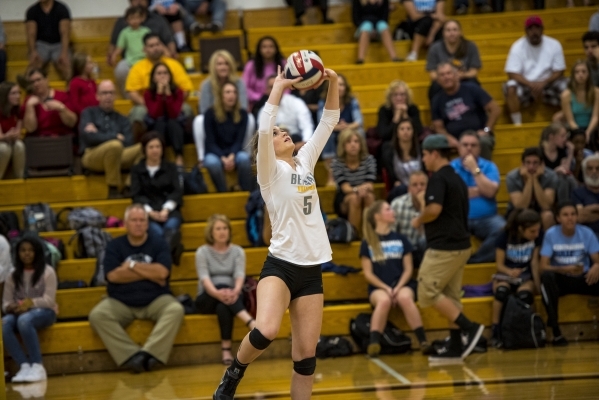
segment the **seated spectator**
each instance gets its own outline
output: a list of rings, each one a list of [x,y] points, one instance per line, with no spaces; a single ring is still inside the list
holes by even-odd
[[[182,52],[189,52],[191,50],[187,44],[183,23],[181,9],[181,5],[174,0],[151,0],[149,10],[157,13],[165,18],[170,24],[177,47],[177,51]]]
[[[162,50],[166,57],[176,57],[176,47],[170,27],[165,18],[148,10],[148,4],[149,0],[129,0],[130,7],[142,7],[145,11],[145,16],[141,25],[144,27],[149,28],[151,32],[157,34],[161,42],[168,47]],[[118,18],[113,28],[108,49],[107,56],[108,65],[114,66],[114,74],[117,85],[123,96],[127,95],[125,88],[125,84],[130,70],[134,64],[125,50],[124,54],[124,58],[116,64],[112,61],[116,58],[114,54],[118,45],[118,39],[121,32],[129,26],[127,18],[123,16]],[[135,41],[130,44],[135,47]]]
[[[430,46],[435,40],[445,20],[445,16],[444,12],[445,4],[444,0],[425,1],[419,0],[402,0],[401,2],[405,9],[412,34],[412,43],[411,50],[406,58],[406,61],[417,61],[420,50],[423,46]]]
[[[124,219],[126,234],[112,240],[106,247],[104,259],[104,270],[107,282],[107,296],[98,303],[89,314],[89,323],[100,337],[116,364],[137,373],[154,370],[167,362],[174,341],[184,316],[183,306],[170,293],[169,282],[171,259],[167,243],[161,238],[148,231],[148,214],[142,204],[132,204],[126,208]],[[141,347],[129,337],[125,329],[134,319],[148,319],[156,322],[150,335]]]
[[[29,65],[28,69],[41,69],[47,72],[47,65],[51,60],[64,81],[69,80],[71,76],[71,59],[69,50],[70,42],[71,18],[69,9],[64,3],[54,0],[40,0],[27,9],[26,14],[26,28],[27,46],[29,50]]]
[[[0,84],[6,80],[6,68],[7,58],[5,48],[6,40],[6,36],[4,32],[4,27],[0,18]]]
[[[131,169],[131,196],[134,203],[142,204],[149,217],[149,233],[158,237],[163,237],[170,247],[174,264],[179,265],[180,257],[183,251],[181,240],[180,227],[182,223],[182,216],[180,210],[183,203],[183,190],[179,177],[178,169],[176,165],[163,159],[164,144],[161,135],[156,132],[148,132],[142,137],[141,144],[144,158]]]
[[[145,119],[147,129],[159,132],[164,140],[167,146],[172,146],[175,154],[175,163],[181,169],[183,169],[184,163],[183,155],[184,137],[184,129],[183,125],[185,120],[182,109],[185,100],[183,91],[174,83],[174,79],[170,70],[163,62],[157,62],[152,69],[149,87],[144,93],[144,101],[148,112]]]
[[[211,14],[211,21],[208,25],[199,27],[203,30],[208,30],[214,33],[221,31],[224,27],[227,9],[227,5],[225,0],[180,0],[179,3],[183,4],[187,11],[193,16],[203,16]]]
[[[19,371],[12,378],[12,382],[33,382],[42,381],[47,379],[46,371],[42,363],[42,356],[37,331],[49,327],[55,322],[58,309],[56,302],[57,278],[53,268],[45,263],[43,245],[40,238],[26,236],[17,243],[16,248],[15,267],[6,279],[2,302],[2,329],[4,348],[19,367]],[[28,354],[25,354],[17,337],[18,333]]]
[[[499,107],[495,101],[487,92],[478,85],[471,82],[461,82],[457,67],[451,63],[446,62],[440,64],[437,68],[437,80],[442,89],[433,98],[431,106],[432,122],[435,132],[445,135],[452,148],[458,148],[458,135],[467,130],[475,130],[479,136],[481,143],[481,156],[486,159],[491,159],[495,140],[493,130],[495,124],[501,112]]]
[[[393,209],[397,223],[396,231],[402,234],[408,238],[413,249],[412,254],[414,268],[419,268],[421,262],[426,248],[426,237],[423,229],[415,229],[412,225],[412,220],[420,215],[423,208],[419,198],[420,194],[425,192],[428,181],[428,177],[426,173],[422,171],[415,171],[410,175],[408,189],[408,193],[394,199],[391,204],[391,208]]]
[[[12,168],[13,174],[16,179],[23,179],[25,166],[25,146],[21,139],[22,117],[20,110],[20,90],[17,84],[10,82],[2,82],[0,85],[0,179],[4,178],[6,172],[10,162],[12,161]]]
[[[436,41],[431,45],[427,54],[426,68],[432,81],[428,94],[430,103],[435,95],[442,90],[437,80],[437,66],[444,62],[451,62],[457,67],[459,77],[462,82],[472,82],[480,85],[477,79],[478,71],[482,68],[482,64],[479,53],[478,48],[475,43],[466,39],[462,34],[461,24],[456,20],[448,20],[444,23],[442,31],[443,36],[442,40]]]
[[[495,243],[505,224],[504,218],[497,214],[497,205],[496,196],[499,189],[500,179],[499,170],[494,163],[480,156],[481,150],[480,140],[475,131],[465,131],[460,137],[458,149],[459,157],[451,161],[451,165],[468,187],[469,201],[468,227],[471,234],[482,241],[481,245],[468,261],[468,263],[485,263],[495,261]]]
[[[215,102],[214,106],[205,113],[204,117],[203,138],[200,131],[196,136],[196,145],[202,146],[202,139],[204,139],[206,153],[204,163],[218,192],[227,192],[227,186],[225,171],[237,170],[238,180],[241,190],[250,191],[254,188],[254,179],[252,175],[250,156],[244,149],[244,143],[249,135],[248,125],[254,125],[250,121],[247,111],[241,108],[235,83],[228,83],[222,86],[220,95]]]
[[[196,269],[198,277],[198,292],[195,302],[196,309],[201,314],[216,314],[218,319],[221,337],[222,364],[231,365],[233,361],[231,350],[231,345],[234,317],[239,318],[251,331],[255,326],[255,321],[244,306],[242,289],[245,281],[246,258],[243,248],[230,242],[232,236],[230,220],[223,214],[214,214],[208,219],[205,231],[205,244],[198,248],[196,252]]]
[[[392,201],[394,198],[407,193],[409,178],[413,172],[422,170],[422,164],[419,141],[415,133],[414,126],[411,120],[407,119],[400,121],[397,127],[397,131],[391,142],[391,147],[392,151],[389,156],[389,152],[384,151],[383,155],[389,157],[382,161],[387,172],[387,181],[392,187],[388,195],[388,201]]]
[[[378,113],[377,128],[377,135],[385,142],[390,143],[396,133],[399,122],[403,120],[410,119],[413,125],[415,135],[419,137],[423,134],[423,129],[418,106],[413,103],[413,93],[409,86],[404,81],[398,80],[394,80],[389,85],[386,91],[386,101],[379,109]],[[382,146],[384,151],[389,146]]]
[[[595,153],[591,150],[586,148],[586,136],[584,131],[579,129],[571,132],[569,140],[571,144],[573,149],[573,153],[572,162],[570,167],[570,171],[572,175],[577,181],[579,184],[584,183],[583,170],[582,164],[585,158]]]
[[[226,50],[217,50],[211,56],[209,62],[209,75],[201,82],[200,89],[199,114],[203,114],[214,105],[215,99],[219,97],[222,85],[228,82],[232,82],[236,85],[239,98],[240,104],[243,109],[248,110],[248,100],[246,87],[244,81],[237,76],[236,69],[236,64],[232,55]]]
[[[584,177],[584,185],[573,190],[572,195],[572,200],[576,205],[578,212],[578,222],[587,226],[592,229],[595,234],[599,236],[599,155],[593,154],[585,159],[582,163],[582,169]]]
[[[493,9],[497,12],[503,12],[505,7],[505,0],[493,0]],[[544,9],[545,7],[545,0],[534,0],[532,1],[533,5],[533,9]]]
[[[366,209],[363,231],[363,238],[360,249],[361,265],[368,284],[369,301],[374,309],[370,320],[370,339],[367,352],[370,357],[377,357],[380,352],[382,335],[388,319],[389,310],[397,305],[401,308],[408,324],[415,334],[419,342],[422,353],[426,355],[432,354],[434,350],[427,340],[419,310],[415,303],[417,296],[417,281],[412,278],[413,270],[412,247],[407,237],[392,230],[396,221],[393,211],[387,202],[379,199]]]
[[[249,103],[249,107],[248,111],[252,111],[256,102],[261,99],[266,90],[267,85],[267,81],[269,77],[276,74],[279,65],[283,71],[286,63],[286,60],[281,53],[278,44],[274,38],[270,36],[264,36],[258,41],[253,59],[248,61],[245,65],[242,78],[246,86]]]
[[[587,64],[594,85],[599,87],[599,65],[598,61],[599,53],[599,31],[589,31],[584,34],[582,38],[583,46],[585,51]],[[599,12],[595,14],[599,16]]]
[[[358,40],[358,52],[356,64],[363,64],[367,54],[368,48],[372,39],[379,37],[393,62],[401,61],[397,56],[388,23],[389,19],[389,0],[353,0],[352,5],[352,10],[353,22],[357,29],[355,35]]]
[[[156,64],[161,63],[166,65],[171,73],[173,83],[182,91],[184,100],[193,89],[193,85],[189,76],[178,60],[164,56],[164,48],[158,35],[151,33],[144,36],[144,50],[146,58],[136,63],[131,69],[127,78],[126,85],[126,90],[134,105],[129,116],[133,127],[134,137],[138,136],[146,130],[145,123],[145,118],[148,113],[148,109],[145,102],[144,94],[150,87],[152,72]],[[193,115],[193,112],[188,104],[184,103],[182,110],[186,117]]]
[[[556,107],[560,105],[560,95],[567,85],[567,80],[563,75],[566,67],[563,50],[559,40],[543,35],[543,23],[540,17],[536,16],[526,18],[525,27],[526,35],[515,42],[511,47],[506,61],[505,70],[509,79],[504,85],[507,107],[510,113],[512,122],[516,125],[522,125],[522,116],[520,111],[522,106],[526,107],[532,102],[542,98],[543,102]]]
[[[121,170],[128,170],[142,158],[141,144],[133,144],[133,139],[130,122],[127,118],[116,111],[114,107],[116,92],[114,84],[109,80],[103,80],[98,86],[97,98],[100,105],[93,107],[88,107],[82,112],[79,124],[81,161],[83,167],[92,171],[105,173],[109,199],[122,198],[121,192],[123,186]]]
[[[573,157],[573,144],[567,141],[568,134],[564,126],[558,123],[552,123],[543,130],[540,145],[542,152],[544,165],[555,172],[558,180],[556,190],[556,203],[570,199],[571,191],[577,186],[576,179],[570,175],[570,170]]]
[[[78,118],[86,107],[98,106],[97,89],[94,70],[96,66],[91,57],[83,53],[76,53],[73,58],[72,69],[73,77],[70,81],[68,87],[69,101],[72,111],[76,113]]]
[[[530,305],[534,305],[534,293],[540,289],[539,261],[539,253],[542,242],[540,215],[536,211],[528,209],[516,209],[510,214],[505,230],[502,231],[495,244],[496,248],[495,253],[497,272],[493,281],[493,292],[494,296],[492,320],[492,346],[501,347],[500,324],[501,311],[511,293],[516,292],[519,299]]]
[[[338,189],[334,201],[334,208],[337,215],[348,220],[357,231],[361,232],[363,211],[373,203],[375,199],[373,183],[376,179],[376,161],[374,157],[368,154],[365,139],[356,131],[346,127],[339,136],[339,143],[337,147],[337,157],[331,162],[331,169]]]
[[[305,14],[306,2],[303,0],[286,0],[287,5],[294,7],[294,12],[296,20],[295,22],[295,26],[299,26],[303,25],[301,17]],[[311,3],[315,6],[318,6],[321,12],[322,16],[322,24],[331,24],[335,22],[327,17],[328,11],[328,0],[318,0]]]
[[[28,72],[27,77],[31,90],[31,94],[25,100],[22,106],[21,111],[23,115],[23,125],[28,135],[43,136],[55,136],[73,134],[73,129],[77,122],[77,116],[70,108],[68,95],[66,92],[50,88],[46,74],[40,70],[36,69],[32,69]]]
[[[545,230],[555,224],[554,216],[551,210],[554,204],[557,185],[557,175],[550,169],[545,167],[543,160],[543,155],[541,149],[537,147],[530,147],[523,150],[521,158],[522,166],[515,169],[509,172],[506,177],[506,184],[510,199],[508,206],[508,214],[515,208],[522,209],[529,208],[538,212],[541,216],[543,227]]]
[[[454,3],[455,11],[456,15],[464,15],[468,13],[469,4],[469,0],[456,0]],[[474,1],[480,13],[489,13],[493,11],[492,7],[489,4],[489,0],[476,0]]]
[[[564,202],[557,206],[556,214],[559,225],[554,226],[546,232],[540,253],[541,257],[540,264],[542,297],[548,316],[547,325],[552,328],[553,336],[551,343],[555,346],[565,346],[569,343],[562,335],[558,322],[558,307],[559,297],[569,294],[575,294],[599,296],[599,242],[596,236],[590,228],[578,224],[577,208],[572,202]]]

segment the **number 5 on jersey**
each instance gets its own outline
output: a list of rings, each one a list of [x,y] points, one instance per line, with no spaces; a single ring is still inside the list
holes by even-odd
[[[307,215],[311,214],[312,209],[312,205],[311,200],[313,196],[311,195],[304,197],[304,204],[303,211],[305,215]]]

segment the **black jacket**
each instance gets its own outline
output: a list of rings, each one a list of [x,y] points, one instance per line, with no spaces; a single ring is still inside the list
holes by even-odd
[[[391,141],[397,130],[398,124],[393,122],[393,117],[394,113],[393,109],[384,105],[379,108],[377,127],[377,135],[384,141]],[[418,107],[413,104],[408,106],[407,113],[413,124],[414,130],[414,134],[419,137],[422,134],[423,128]]]
[[[180,208],[183,203],[183,189],[180,183],[179,175],[175,164],[167,161],[163,161],[153,177],[151,178],[146,166],[145,159],[143,159],[131,169],[131,189],[133,202],[148,205],[155,211],[161,211],[164,203],[170,200],[174,201],[177,205],[176,209],[169,214],[169,217],[177,217],[181,218]]]

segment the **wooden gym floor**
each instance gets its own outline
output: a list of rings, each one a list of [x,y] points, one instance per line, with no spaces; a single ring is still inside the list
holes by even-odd
[[[419,354],[381,357],[373,360],[361,355],[345,358],[318,360],[313,399],[331,400],[336,399],[518,399],[599,399],[599,342],[577,342],[565,348],[548,347],[540,350],[500,351],[491,348],[486,354],[473,354],[461,365],[429,367],[427,359]],[[43,398],[48,399],[132,400],[143,399],[209,399],[224,370],[224,366],[213,364],[168,368],[150,373],[135,375],[126,372],[94,373],[51,377],[44,383],[23,385],[7,384],[7,399]],[[288,389],[291,372],[291,361],[283,359],[255,361],[237,390],[240,399],[289,399]]]

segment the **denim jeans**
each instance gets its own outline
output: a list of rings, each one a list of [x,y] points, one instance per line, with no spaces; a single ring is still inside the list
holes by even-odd
[[[18,365],[25,363],[41,363],[42,361],[40,346],[36,331],[50,326],[56,321],[56,314],[53,309],[43,308],[33,308],[19,316],[12,314],[5,315],[2,319],[3,339],[5,348],[9,354]],[[20,335],[29,357],[24,353],[17,338],[16,333]]]
[[[163,237],[165,232],[171,230],[169,231],[174,231],[178,230],[181,225],[181,220],[176,217],[170,217],[163,223],[151,220],[150,222],[148,231],[155,235],[159,237]]]
[[[250,157],[248,153],[244,151],[239,151],[235,156],[235,167],[237,171],[239,184],[243,191],[251,191],[254,185],[253,180]],[[218,192],[224,192],[228,191],[223,165],[220,157],[212,153],[206,153],[204,161],[204,165],[208,170],[212,180]]]
[[[212,0],[210,3],[210,7],[211,21],[223,27],[225,22],[227,7],[225,0]],[[184,0],[179,2],[183,3],[186,9],[192,17],[196,15],[194,14],[201,4],[209,0]]]
[[[468,222],[470,233],[479,239],[483,241],[480,247],[469,259],[468,263],[480,263],[495,262],[495,245],[497,238],[501,233],[505,225],[505,221],[503,217],[499,215],[494,215],[494,216],[477,219],[469,219]]]

